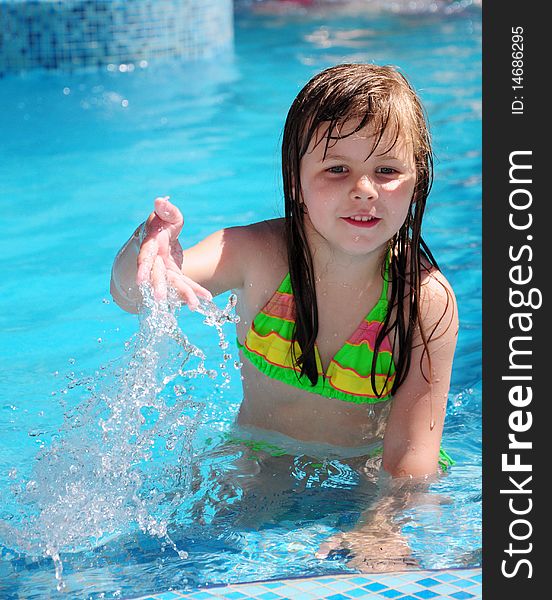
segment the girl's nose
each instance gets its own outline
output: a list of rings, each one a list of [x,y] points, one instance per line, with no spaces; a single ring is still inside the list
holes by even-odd
[[[367,175],[362,175],[356,182],[354,187],[351,192],[351,197],[356,200],[376,200],[378,196],[377,188]]]

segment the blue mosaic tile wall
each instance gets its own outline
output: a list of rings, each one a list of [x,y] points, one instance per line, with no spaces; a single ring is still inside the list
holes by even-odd
[[[101,67],[107,65],[120,65],[145,66],[149,60],[167,57],[178,57],[188,60],[211,57],[228,50],[233,45],[233,0],[0,0],[0,72],[28,70],[35,68],[70,70],[86,67]]]

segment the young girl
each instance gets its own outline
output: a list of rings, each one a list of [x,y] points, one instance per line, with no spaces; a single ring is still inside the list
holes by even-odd
[[[155,199],[155,210],[122,249],[114,262],[111,289],[115,301],[127,311],[136,312],[140,305],[139,283],[150,282],[158,299],[165,297],[168,285],[174,287],[192,311],[200,301],[232,289],[238,294],[238,344],[241,352],[244,396],[237,420],[239,427],[250,435],[282,445],[321,443],[352,456],[370,456],[383,450],[383,468],[393,476],[423,476],[437,472],[439,463],[444,469],[451,461],[440,447],[458,325],[455,297],[421,235],[422,219],[432,180],[432,155],[429,133],[420,101],[404,77],[393,67],[362,64],[343,64],[323,71],[306,84],[291,106],[283,133],[282,162],[285,217],[218,231],[184,252],[178,240],[183,224],[181,212],[166,197]]]

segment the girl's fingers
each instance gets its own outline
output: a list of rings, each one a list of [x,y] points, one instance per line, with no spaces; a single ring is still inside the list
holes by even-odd
[[[200,285],[182,273],[181,276],[188,285],[190,286],[197,296],[207,300],[212,300],[212,295],[210,291]]]
[[[142,282],[150,281],[152,268],[154,264],[155,260],[158,255],[158,245],[156,239],[151,237],[145,240],[142,245],[137,258],[138,270],[137,268],[136,282],[139,286]]]
[[[318,549],[315,554],[315,558],[319,559],[323,559],[327,558],[329,554],[333,551],[341,549],[343,546],[344,540],[344,536],[341,534],[337,534],[332,536],[326,541],[321,543]]]
[[[208,300],[212,300],[212,295],[210,291],[203,287],[199,284],[189,277],[183,274],[177,264],[171,259],[165,261],[165,265],[168,271],[174,274],[176,278],[181,278],[183,282],[190,286],[194,293],[201,298]]]
[[[196,294],[190,285],[185,281],[184,281],[182,276],[177,274],[172,271],[167,271],[167,280],[176,290],[181,298],[188,306],[192,310],[196,310],[199,305],[199,300]]]
[[[200,299],[212,300],[212,294],[206,289],[188,277],[182,274],[178,266],[170,256],[166,257],[161,257],[159,242],[156,235],[148,235],[143,242],[137,258],[138,269],[137,270],[136,281],[138,285],[144,282],[151,282],[156,300],[164,300],[167,296],[167,284],[172,285],[177,291],[179,295],[191,310],[196,310],[199,305]],[[156,199],[156,209],[158,201],[165,201],[165,199]]]
[[[183,216],[179,209],[169,201],[169,196],[155,198],[154,204],[154,212],[162,221],[171,225],[179,230],[182,228],[183,222]]]
[[[163,261],[158,255],[155,259],[151,272],[152,276],[152,283],[154,294],[154,299],[158,301],[161,300],[165,300],[167,296],[167,281],[166,277],[167,273]]]
[[[178,256],[176,260],[172,252],[167,255],[162,256],[166,266],[167,270],[173,271],[177,274],[181,274],[181,263],[177,262]]]

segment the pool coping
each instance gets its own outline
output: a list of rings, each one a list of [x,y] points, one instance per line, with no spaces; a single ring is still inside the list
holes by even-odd
[[[449,600],[481,600],[482,571],[481,567],[467,569],[463,568],[436,570],[410,570],[397,572],[348,574],[260,581],[222,585],[205,586],[191,591],[168,591],[133,598],[136,600],[209,600],[215,598],[225,598],[229,600],[313,600],[317,599],[336,600],[345,600],[363,598],[371,598],[381,600],[437,600],[441,598]]]

